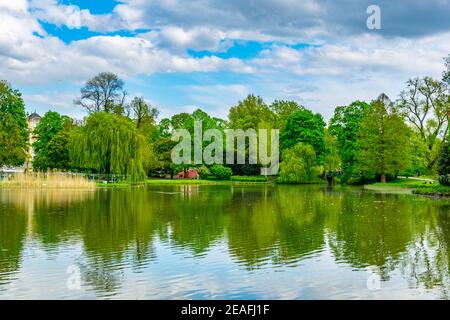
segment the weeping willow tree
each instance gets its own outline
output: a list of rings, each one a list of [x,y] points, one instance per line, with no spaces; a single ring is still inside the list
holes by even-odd
[[[69,156],[73,166],[85,169],[94,169],[100,173],[111,174],[122,174],[127,176],[131,181],[142,181],[145,176],[143,165],[146,143],[144,136],[140,134],[134,123],[129,119],[123,116],[102,112],[92,114],[86,119],[86,124],[73,132],[70,139]]]

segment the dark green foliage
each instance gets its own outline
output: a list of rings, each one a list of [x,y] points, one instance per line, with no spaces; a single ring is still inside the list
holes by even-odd
[[[450,186],[450,142],[448,141],[447,141],[442,144],[439,155],[437,164],[437,168],[439,176],[439,180],[440,184],[447,186]]]
[[[234,175],[239,175],[252,176],[260,174],[261,170],[261,166],[257,164],[248,164],[250,163],[240,164],[235,163],[228,166],[232,167],[231,168]]]
[[[67,170],[70,166],[69,155],[69,131],[61,131],[52,137],[48,144],[46,149],[47,159],[47,168],[54,168]]]
[[[413,191],[413,193],[422,195],[439,196],[446,196],[446,197],[450,196],[450,184],[444,185],[446,184],[440,184],[428,185],[424,185],[416,187]]]
[[[18,90],[14,90],[6,81],[0,80],[0,166],[3,165],[15,166],[23,164],[25,161],[27,156],[28,142],[29,135],[24,103],[21,94]]]
[[[160,137],[153,145],[153,152],[155,156],[156,160],[149,169],[149,173],[153,174],[155,173],[159,174],[160,173],[169,173],[173,176],[175,170],[175,166],[172,162],[171,156],[171,152],[176,143],[167,137]]]
[[[21,128],[18,124],[14,119],[12,115],[6,114],[0,122],[0,165],[14,166],[18,166],[24,163],[27,156],[26,150],[20,142],[22,137],[22,132]]]
[[[321,163],[325,154],[325,143],[324,139],[325,131],[325,123],[321,115],[317,113],[315,114],[311,111],[302,107],[301,109],[293,113],[287,118],[286,125],[280,134],[280,145],[282,150],[290,148],[301,142],[312,146],[317,156],[317,163]]]
[[[171,122],[170,122],[173,129],[187,129],[191,127],[193,128],[193,119],[192,119],[190,114],[188,113],[178,113],[180,114],[176,114],[171,117]]]
[[[213,177],[218,180],[230,180],[232,173],[231,169],[227,167],[225,167],[222,165],[216,164],[212,166],[209,169]]]
[[[162,118],[158,126],[158,134],[160,137],[169,138],[170,138],[171,134],[171,120],[167,118],[164,118],[163,120]]]
[[[244,130],[253,129],[257,131],[260,128],[267,128],[274,127],[275,123],[275,115],[266,104],[261,97],[252,94],[247,96],[244,100],[239,101],[237,105],[230,108],[228,117],[229,121],[229,129],[240,129]],[[245,141],[245,164],[235,164],[231,165],[232,170],[234,175],[252,175],[260,173],[260,167],[256,164],[250,164],[248,152],[249,142]],[[232,153],[234,152],[236,157],[236,150],[226,150],[226,152]]]
[[[33,168],[40,170],[53,169],[68,169],[68,163],[67,158],[68,152],[67,148],[68,146],[68,135],[58,137],[51,145],[52,150],[49,155],[49,145],[52,139],[67,128],[69,131],[72,120],[66,116],[61,116],[58,112],[49,111],[44,116],[36,127],[33,133],[37,139],[33,144],[35,155],[33,162]],[[63,161],[64,157],[67,160]]]

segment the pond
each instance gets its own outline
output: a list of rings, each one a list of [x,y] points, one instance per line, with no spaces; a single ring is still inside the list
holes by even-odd
[[[408,194],[388,194],[348,187],[255,185],[251,186],[211,185],[179,185],[73,191],[56,190],[36,191],[0,190],[0,299],[237,299],[448,299],[450,290],[450,201],[419,197]]]

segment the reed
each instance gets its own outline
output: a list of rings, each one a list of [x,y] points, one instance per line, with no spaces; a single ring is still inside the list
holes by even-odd
[[[76,189],[91,190],[97,188],[95,183],[78,174],[54,172],[33,172],[31,173],[18,173],[5,178],[0,182],[0,186],[3,188],[36,189]]]
[[[25,212],[29,212],[34,209],[35,206],[64,205],[81,203],[86,200],[92,200],[95,194],[95,191],[91,189],[88,190],[84,189],[31,189],[9,188],[0,189],[0,201],[4,203],[8,203],[13,205],[18,208],[27,210]]]

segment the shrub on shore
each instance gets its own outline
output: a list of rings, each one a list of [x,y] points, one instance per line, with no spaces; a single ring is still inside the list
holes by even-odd
[[[413,191],[414,194],[422,195],[439,196],[450,196],[450,188],[449,186],[439,185],[425,185],[423,186],[419,186],[414,190]]]
[[[216,165],[218,164],[214,165],[209,169],[214,179],[221,180],[230,180],[230,179],[232,175],[232,170],[229,168],[222,165]]]

